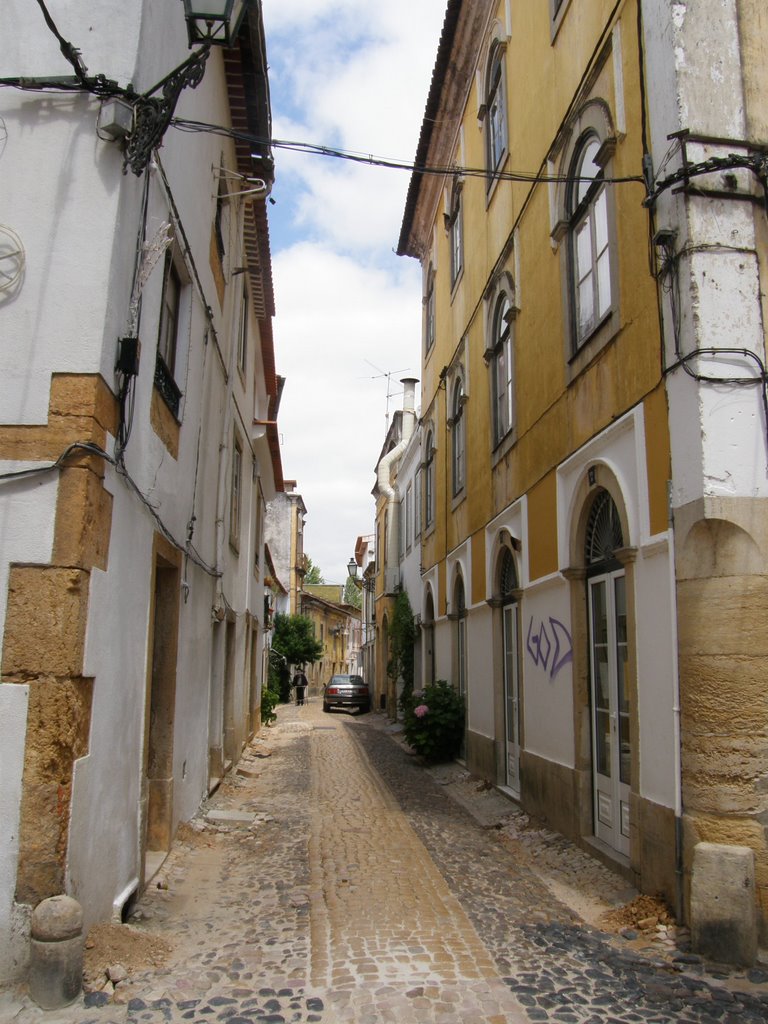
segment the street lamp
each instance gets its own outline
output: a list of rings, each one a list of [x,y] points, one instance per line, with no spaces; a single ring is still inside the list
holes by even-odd
[[[350,559],[347,565],[348,574],[351,579],[356,580],[357,576],[358,564],[356,560],[353,555]]]
[[[190,47],[200,44],[231,47],[237,36],[244,13],[249,4],[249,0],[183,0],[184,10]]]

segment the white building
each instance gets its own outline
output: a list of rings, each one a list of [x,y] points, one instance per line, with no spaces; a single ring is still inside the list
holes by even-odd
[[[48,6],[60,37],[72,44],[69,61],[35,3],[5,0],[0,11],[4,87],[0,94],[0,727],[0,979],[19,977],[26,964],[30,912],[45,897],[66,892],[82,903],[87,925],[119,915],[164,858],[179,822],[190,817],[259,724],[265,579],[264,506],[283,485],[275,417],[278,401],[271,322],[274,313],[265,202],[273,173],[267,142],[236,142],[228,128],[268,140],[270,120],[261,6],[251,2],[234,45],[197,58],[162,88],[152,88],[191,57],[181,3],[71,1]],[[177,91],[176,117],[223,127],[216,133],[164,128]]]

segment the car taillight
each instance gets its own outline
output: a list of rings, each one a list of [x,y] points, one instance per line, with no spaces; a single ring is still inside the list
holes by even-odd
[[[331,695],[335,695],[338,694],[338,687],[329,687],[327,692]]]

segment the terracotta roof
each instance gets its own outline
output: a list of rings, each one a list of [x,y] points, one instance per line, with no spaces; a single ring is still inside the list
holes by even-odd
[[[450,57],[463,0],[448,0],[436,59],[414,162],[415,166],[409,185],[399,241],[396,251],[398,255],[417,255],[411,250],[410,239],[413,218],[418,200],[420,188],[424,175],[418,168],[427,165],[428,153],[439,107],[444,78],[450,62]]]
[[[224,63],[232,128],[249,136],[251,140],[235,139],[237,169],[245,178],[258,178],[271,185],[274,179],[274,164],[271,152],[271,115],[266,51],[261,3],[251,4],[235,47],[224,51]],[[269,404],[268,419],[276,420],[283,380],[276,375],[272,321],[275,309],[266,196],[245,203],[244,246],[249,278],[253,311],[259,323],[262,361]],[[267,426],[267,436],[276,490],[283,491],[283,475],[277,426],[273,423]]]

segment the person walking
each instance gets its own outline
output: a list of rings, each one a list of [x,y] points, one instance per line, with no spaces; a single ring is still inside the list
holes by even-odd
[[[308,681],[302,669],[299,669],[293,677],[293,685],[295,689],[296,697],[296,704],[300,706],[305,704],[306,693],[308,685]]]

